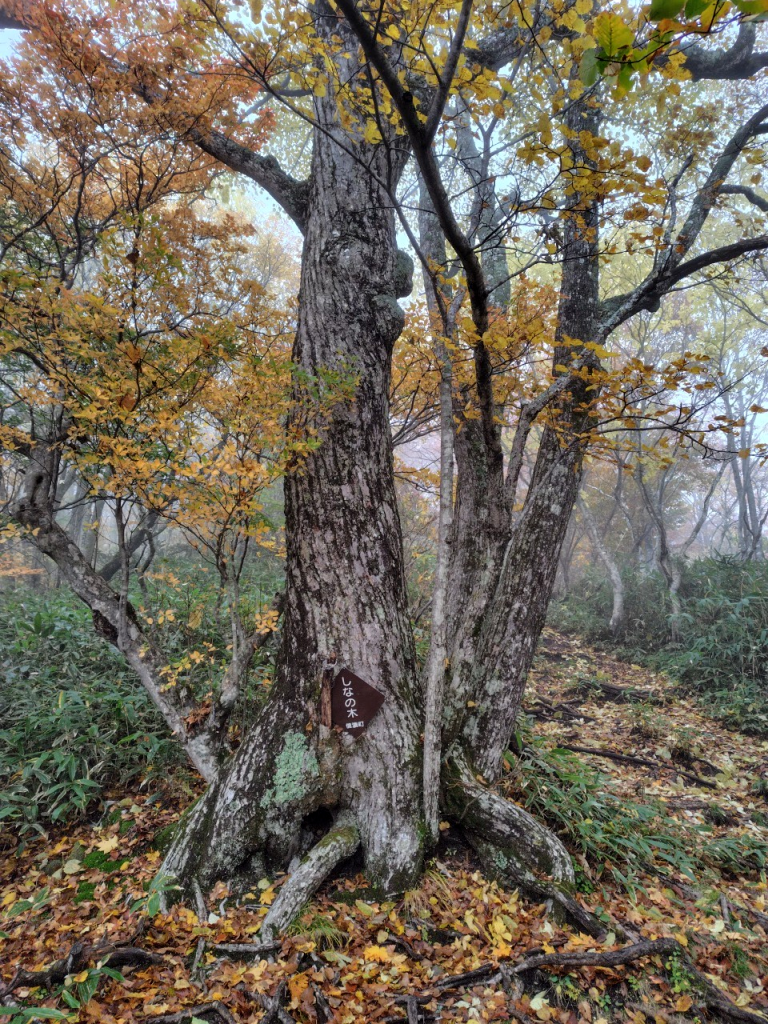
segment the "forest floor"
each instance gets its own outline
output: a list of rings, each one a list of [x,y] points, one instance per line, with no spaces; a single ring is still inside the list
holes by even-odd
[[[502,786],[512,795],[550,811],[550,819],[570,813],[538,778],[534,792],[524,774],[526,747],[537,758],[560,757],[556,779],[580,814],[580,830],[564,834],[579,864],[579,900],[606,921],[607,935],[599,941],[553,921],[544,908],[484,877],[471,853],[445,827],[443,848],[424,875],[421,886],[398,901],[377,902],[355,868],[326,886],[273,951],[260,957],[223,946],[258,943],[258,928],[283,878],[265,879],[240,901],[219,884],[202,907],[175,906],[163,914],[150,884],[162,858],[152,839],[178,816],[185,798],[173,782],[155,792],[118,793],[102,819],[29,841],[22,851],[0,844],[0,1004],[20,1006],[0,1022],[55,1018],[84,1021],[227,1022],[492,1021],[669,1024],[715,1019],[755,1022],[768,1010],[768,915],[764,861],[768,847],[768,742],[723,729],[691,700],[681,699],[668,680],[547,630],[542,641],[526,704],[535,724],[520,737],[523,768],[513,762]],[[681,944],[674,950],[611,966],[611,953],[635,943],[667,937]],[[518,970],[522,961],[538,954],[561,956],[566,965]],[[605,799],[628,806],[613,833]],[[591,952],[605,963],[571,967],[568,955]],[[16,973],[20,970],[48,972],[45,978]]]

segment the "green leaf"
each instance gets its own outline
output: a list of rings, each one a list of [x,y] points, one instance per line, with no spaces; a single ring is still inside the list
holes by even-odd
[[[580,68],[580,76],[583,83],[587,86],[592,86],[597,80],[600,70],[600,63],[598,60],[598,49],[594,47],[584,51],[581,61]]]
[[[616,89],[618,96],[622,96],[631,90],[632,86],[632,78],[634,70],[631,65],[625,63],[621,68],[617,77],[617,84]]]
[[[685,5],[685,0],[652,0],[651,7],[648,15],[650,20],[655,21],[659,21],[676,17]]]
[[[685,15],[687,19],[691,20],[699,17],[710,4],[711,0],[688,0],[685,6]]]
[[[60,1020],[67,1020],[69,1016],[67,1013],[53,1008],[21,1007],[16,1007],[0,1006],[0,1016],[15,1015],[15,1019],[21,1021],[26,1021],[38,1018]]]

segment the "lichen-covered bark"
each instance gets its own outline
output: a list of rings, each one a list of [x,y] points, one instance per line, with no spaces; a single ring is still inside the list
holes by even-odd
[[[259,935],[261,941],[268,942],[288,926],[324,880],[339,863],[353,854],[359,845],[359,834],[354,822],[349,815],[342,814],[332,830],[317,843],[292,873],[288,881],[284,883],[263,922]]]

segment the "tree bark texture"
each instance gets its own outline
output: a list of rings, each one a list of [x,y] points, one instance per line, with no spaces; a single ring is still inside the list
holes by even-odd
[[[358,832],[369,877],[385,892],[401,891],[411,884],[421,869],[423,842],[421,716],[413,639],[407,611],[401,533],[395,493],[388,402],[392,349],[405,320],[397,299],[410,291],[411,261],[397,250],[393,209],[379,180],[394,189],[407,157],[407,145],[395,136],[384,144],[350,143],[349,133],[338,126],[337,99],[332,88],[315,102],[317,116],[302,262],[299,321],[293,356],[296,367],[294,426],[314,426],[322,443],[290,472],[285,483],[287,555],[284,624],[275,685],[259,719],[213,790],[204,797],[167,855],[165,869],[184,879],[196,874],[204,883],[244,868],[253,850],[264,850],[269,865],[284,867],[295,853],[303,817],[321,807],[346,812]],[[332,655],[338,668],[347,666],[385,696],[384,704],[361,739],[337,735],[318,723],[323,666]],[[355,378],[354,400],[341,402],[321,413],[302,380],[329,371]],[[339,79],[350,82],[356,72],[357,46],[343,39],[353,57],[340,58]]]
[[[462,445],[457,444],[458,483],[453,603],[463,610],[463,620],[456,628],[450,668],[447,725],[448,740],[459,739],[472,765],[487,781],[496,779],[519,712],[525,683],[552,594],[560,552],[581,482],[589,423],[588,408],[591,401],[586,382],[577,381],[559,395],[540,439],[532,478],[520,515],[513,514],[514,488],[503,506],[495,479],[480,476],[491,461],[476,460],[465,450],[481,439],[467,431]],[[598,210],[596,202],[575,195],[564,222],[564,256],[553,365],[567,368],[574,360],[573,338],[588,344],[596,336],[598,307]],[[568,115],[569,126],[577,135],[571,143],[575,162],[587,162],[577,137],[580,130],[596,131],[600,114],[587,97],[573,105]],[[474,538],[462,546],[459,534],[466,536],[474,530]],[[553,370],[555,378],[566,370]],[[462,582],[468,593],[461,594]]]

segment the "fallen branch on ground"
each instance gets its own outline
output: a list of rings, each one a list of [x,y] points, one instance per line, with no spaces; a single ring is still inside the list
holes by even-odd
[[[597,690],[609,701],[619,703],[653,701],[655,695],[651,691],[638,689],[633,687],[624,687],[605,681],[590,679],[582,682],[577,688],[581,693]]]
[[[69,975],[78,973],[96,961],[101,962],[103,966],[118,970],[129,967],[144,967],[164,962],[162,956],[135,947],[106,944],[93,946],[78,942],[73,945],[68,955],[52,964],[48,969],[41,971],[28,971],[20,968],[5,987],[0,987],[0,997],[5,997],[20,987],[49,989],[53,986],[63,984]]]
[[[595,722],[594,717],[588,715],[569,706],[569,702],[561,702],[556,704],[538,695],[534,703],[524,707],[525,713],[545,720],[556,720],[558,715],[566,715],[575,720],[581,720],[589,722]]]
[[[560,748],[576,752],[589,754],[622,762],[671,771],[696,785],[711,789],[717,789],[716,783],[672,765],[668,765],[661,761],[635,755],[624,754],[605,748],[597,748],[565,743],[559,743]]]
[[[257,944],[249,943],[224,943],[212,945],[210,948],[217,954],[224,956],[254,957],[262,957],[266,954],[275,952],[281,948],[282,944],[279,940]]]

